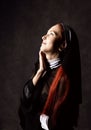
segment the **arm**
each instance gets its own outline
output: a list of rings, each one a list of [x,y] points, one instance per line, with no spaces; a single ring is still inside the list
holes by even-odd
[[[44,54],[45,53],[39,52],[39,67],[33,78],[31,79],[24,85],[22,99],[21,97],[21,102],[19,110],[19,115],[21,122],[20,123],[22,127],[24,127],[26,115],[27,113],[28,112],[32,110],[33,103],[31,102],[33,102],[33,98],[35,94],[34,94],[36,91],[37,86],[38,88],[38,83],[43,75],[45,71],[46,67],[46,58]]]
[[[34,96],[34,92],[36,89],[37,86],[38,88],[38,83],[43,75],[46,68],[46,58],[44,53],[43,52],[39,52],[39,67],[35,73],[36,74],[32,77],[34,78],[32,78],[24,85],[23,92],[21,99],[21,104],[23,104],[23,106],[28,107],[30,106],[28,105],[31,105],[33,94]]]
[[[43,75],[46,69],[46,58],[44,53],[43,52],[39,52],[39,67],[33,78],[28,81],[25,85],[23,90],[23,94],[24,98],[28,99],[29,98],[30,98],[33,93],[33,92],[35,89],[39,81]]]

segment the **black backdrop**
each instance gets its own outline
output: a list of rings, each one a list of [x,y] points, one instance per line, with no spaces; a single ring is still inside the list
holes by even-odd
[[[90,24],[91,8],[91,4],[90,0],[50,0],[46,1],[42,0],[17,0],[11,1],[7,0],[3,0],[0,4],[0,60],[0,130],[19,130],[19,125],[18,110],[20,98],[20,96],[24,84],[30,76],[33,66],[33,65],[36,60],[38,56],[38,52],[41,42],[41,36],[46,33],[47,29],[54,24],[60,22],[64,22],[72,26],[76,32],[78,36],[80,49],[81,58],[82,76],[82,90],[83,102],[80,108],[79,126],[78,126],[77,130],[91,130],[91,94],[91,78],[90,74],[91,68],[90,69],[91,63],[91,56],[90,58],[91,53]]]

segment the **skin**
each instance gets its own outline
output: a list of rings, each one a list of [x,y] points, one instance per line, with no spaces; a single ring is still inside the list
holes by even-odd
[[[44,73],[46,69],[46,64],[47,62],[45,61],[49,60],[54,59],[58,57],[59,57],[59,52],[60,54],[59,50],[60,48],[64,48],[66,47],[65,42],[61,41],[62,37],[62,34],[63,30],[62,25],[58,24],[57,24],[53,26],[46,32],[48,33],[43,36],[42,37],[42,42],[40,47],[39,56],[39,68],[36,73],[32,80],[32,81],[35,87],[37,83]]]

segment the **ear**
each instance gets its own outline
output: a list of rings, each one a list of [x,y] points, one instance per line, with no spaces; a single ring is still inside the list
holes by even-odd
[[[60,51],[60,49],[63,50],[67,47],[67,42],[65,41],[60,45],[59,49]]]

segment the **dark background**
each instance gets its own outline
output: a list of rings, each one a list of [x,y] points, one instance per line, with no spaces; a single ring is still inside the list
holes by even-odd
[[[48,1],[44,0],[20,0],[22,1],[18,0],[17,1],[13,0],[11,1],[7,0],[3,0],[0,4],[0,60],[0,130],[19,130],[19,126],[18,109],[20,101],[20,97],[22,90],[23,86],[29,77],[30,77],[34,62],[35,62],[38,56],[38,52],[41,42],[41,36],[45,34],[47,30],[47,29],[56,23],[61,22],[62,22],[66,23],[72,26],[76,32],[78,36],[80,49],[81,58],[82,78],[82,90],[83,102],[80,108],[79,126],[78,126],[77,130],[91,130],[91,72],[91,56],[90,58],[91,52],[91,38],[90,33],[91,27],[90,29],[91,19],[91,4],[90,0],[49,0]]]

